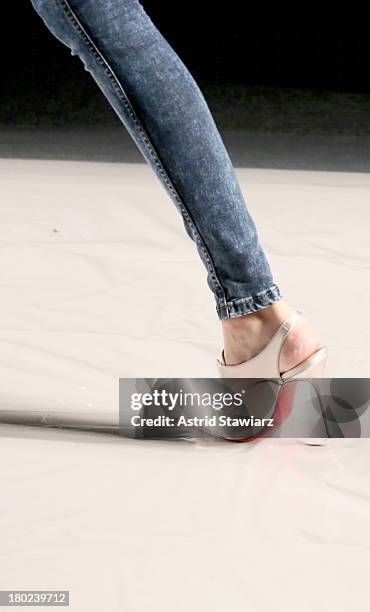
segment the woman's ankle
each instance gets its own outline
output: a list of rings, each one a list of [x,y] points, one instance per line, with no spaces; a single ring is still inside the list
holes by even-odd
[[[224,341],[224,352],[226,365],[235,365],[250,359],[262,351],[283,322],[294,310],[291,306],[281,299],[280,301],[266,308],[250,314],[223,320],[222,324]],[[306,318],[302,316],[285,340],[281,354],[281,372],[287,371],[311,355],[320,345],[320,338],[318,332],[309,323]]]
[[[224,352],[225,360],[228,365],[234,365],[250,359],[261,351],[293,309],[289,307],[286,303],[281,300],[280,301],[266,308],[253,313],[223,320],[222,323],[224,343]]]

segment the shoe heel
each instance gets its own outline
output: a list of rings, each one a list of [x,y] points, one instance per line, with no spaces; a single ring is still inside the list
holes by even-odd
[[[298,379],[317,378],[324,378],[327,362],[328,352],[326,347],[321,347],[313,356],[292,370],[282,375],[285,381],[289,381]],[[298,440],[303,444],[313,446],[323,446],[329,443],[329,438],[304,438]],[[321,402],[318,389],[315,386],[315,390],[318,396],[318,399],[321,406]]]
[[[276,425],[280,425],[289,417],[292,412],[294,405],[294,401],[298,384],[298,382],[293,382],[286,385],[282,385],[278,395],[276,407],[274,413],[274,421]]]

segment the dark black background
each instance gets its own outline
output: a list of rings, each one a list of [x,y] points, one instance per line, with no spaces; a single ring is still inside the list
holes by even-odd
[[[342,8],[338,3],[325,13],[326,5],[300,4],[295,5],[240,2],[225,0],[221,2],[142,0],[143,7],[196,79],[224,138],[234,163],[244,166],[362,171],[370,172],[370,40],[366,10],[348,3]],[[8,0],[1,5],[0,36],[0,157],[14,157],[136,162],[142,161],[139,153],[89,73],[85,71],[79,58],[71,55],[70,50],[53,37],[33,8],[30,0]]]
[[[338,15],[338,6],[326,18],[316,6],[296,4],[295,8],[270,7],[264,3],[257,9],[253,3],[176,1],[171,3],[160,0],[143,0],[142,4],[152,19],[196,77],[201,80],[284,87],[312,88],[318,90],[345,91],[370,94],[369,62],[370,58],[370,36],[366,30],[367,16],[350,5],[345,7],[346,13]],[[15,0],[2,4],[1,37],[0,42],[2,59],[1,70],[3,81],[11,77],[21,90],[23,80],[31,75],[45,79],[51,78],[57,67],[60,76],[80,69],[76,62],[45,28],[28,0]]]

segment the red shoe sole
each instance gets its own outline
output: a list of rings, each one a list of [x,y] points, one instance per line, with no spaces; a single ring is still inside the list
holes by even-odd
[[[293,381],[288,384],[283,385],[279,391],[275,409],[273,416],[274,422],[274,427],[278,426],[284,422],[290,415],[293,409],[295,396],[298,383]],[[226,438],[227,437],[221,438],[226,441],[238,443],[252,442],[256,442],[264,438],[264,430],[255,436],[251,437],[238,439]]]

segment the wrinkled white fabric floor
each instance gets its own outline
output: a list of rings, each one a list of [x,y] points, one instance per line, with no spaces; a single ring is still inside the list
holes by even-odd
[[[369,445],[367,441],[338,440],[323,448],[306,447],[292,440],[266,440],[257,444],[138,442],[108,435],[0,425],[1,492],[0,535],[2,544],[0,565],[1,589],[70,589],[72,610],[91,612],[98,610],[225,610],[329,610],[365,609],[369,603],[366,572],[370,557],[370,516]],[[221,331],[196,248],[186,235],[179,215],[149,167],[137,165],[1,160],[0,167],[1,216],[0,221],[0,399],[1,409],[61,411],[117,416],[117,377],[216,377],[215,360],[221,348]],[[327,376],[368,377],[370,368],[369,289],[369,217],[370,175],[237,169],[238,174],[276,277],[287,299],[305,311],[320,328],[331,350]]]

